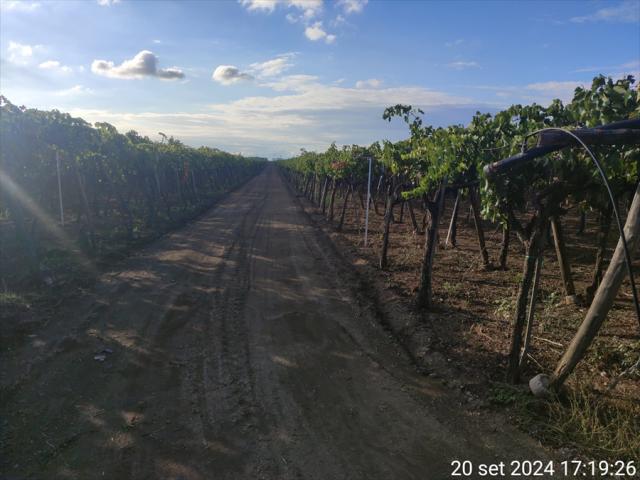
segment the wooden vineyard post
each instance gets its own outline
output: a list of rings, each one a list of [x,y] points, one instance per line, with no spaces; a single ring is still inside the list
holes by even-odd
[[[542,218],[538,218],[533,226],[533,230],[527,242],[526,254],[524,264],[523,273],[517,296],[515,314],[510,351],[508,361],[507,380],[511,383],[516,383],[519,379],[521,360],[521,348],[523,344],[522,334],[527,318],[527,306],[529,299],[529,292],[533,289],[535,295],[535,273],[538,269],[538,258],[541,256],[545,246],[548,217],[541,214]],[[529,304],[533,307],[535,304],[532,302]]]
[[[500,252],[499,257],[499,268],[503,270],[507,270],[507,260],[509,248],[510,238],[511,229],[509,220],[507,220],[503,226],[502,231],[502,236]]]
[[[527,315],[527,324],[525,334],[524,342],[521,355],[520,356],[520,369],[522,369],[526,363],[531,341],[535,316],[535,307],[537,299],[537,294],[539,286],[543,260],[542,253],[537,259],[534,274],[533,286],[528,308],[529,308]]]
[[[575,294],[575,289],[572,277],[570,264],[568,258],[561,224],[559,219],[557,216],[553,216],[550,221],[552,230],[556,253],[560,269],[561,276],[565,292],[566,301],[568,302],[575,303],[576,299]]]
[[[625,261],[625,256],[622,239],[619,239],[611,260],[587,313],[581,325],[557,365],[552,378],[552,383],[556,388],[562,385],[583,357],[599,331],[608,313],[612,306],[624,278],[627,273]],[[630,256],[632,257],[640,244],[640,182],[636,188],[635,194],[627,217],[624,232]]]
[[[396,193],[393,185],[389,185],[387,192],[387,194],[383,227],[382,244],[379,261],[379,268],[382,270],[386,269],[388,261],[387,259],[390,229],[390,225],[392,221],[393,215],[392,211],[396,198]]]
[[[474,222],[476,228],[479,246],[483,267],[488,268],[489,266],[489,259],[485,241],[484,233],[480,211],[481,210],[480,201],[478,197],[478,193],[475,187],[471,187],[469,191]]]
[[[368,169],[367,192],[367,198],[365,214],[365,218],[364,241],[364,247],[367,247],[368,235],[369,211],[370,207],[371,193],[371,177],[372,163],[372,159],[373,158],[369,157],[368,162]]]
[[[88,238],[89,244],[93,250],[95,247],[95,236],[93,222],[93,217],[87,195],[83,177],[77,165],[74,162],[74,168],[76,175],[78,184],[81,194],[86,216],[88,229]]]
[[[340,220],[338,225],[337,228],[338,231],[341,231],[343,227],[345,218],[346,210],[348,203],[349,198],[352,192],[353,188],[351,184],[347,184],[345,195],[344,200],[343,198],[343,203]]]
[[[198,197],[198,193],[196,183],[194,172],[195,171],[191,170],[191,177],[193,190],[196,197],[196,198]]]
[[[456,197],[452,213],[448,231],[445,243],[446,248],[450,243],[452,247],[456,247],[457,220],[459,210],[461,195],[461,189],[457,189]]]
[[[323,185],[320,203],[322,214],[325,214],[326,210],[326,199],[328,191],[329,185],[329,176],[327,175],[326,174],[325,179]]]
[[[62,195],[61,180],[60,163],[59,152],[57,149],[55,153],[56,161],[57,181],[58,185],[59,201],[59,206],[61,226],[65,226],[64,214],[63,199]]]

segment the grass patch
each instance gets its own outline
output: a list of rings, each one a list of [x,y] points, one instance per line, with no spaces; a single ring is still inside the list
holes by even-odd
[[[595,459],[624,460],[637,460],[640,456],[640,406],[631,402],[617,401],[579,387],[567,395],[563,400],[548,402],[549,433],[558,444],[573,444],[588,455]]]
[[[444,281],[441,287],[443,292],[446,296],[455,296],[460,290],[461,284],[459,283],[453,283],[446,281]]]
[[[493,314],[498,318],[509,321],[512,317],[514,313],[516,304],[516,299],[515,295],[510,297],[504,297],[493,301],[495,308]]]
[[[640,456],[640,405],[631,401],[623,401],[604,396],[583,386],[577,386],[566,394],[546,400],[536,399],[524,390],[505,384],[495,384],[491,390],[489,398],[492,404],[503,408],[509,406],[521,428],[546,443],[558,448],[571,448],[594,460],[637,460]]]
[[[24,296],[11,292],[0,292],[0,308],[19,307],[24,307],[28,306],[27,300]]]

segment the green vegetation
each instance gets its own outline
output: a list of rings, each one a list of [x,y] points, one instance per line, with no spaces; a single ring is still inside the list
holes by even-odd
[[[565,296],[576,295],[562,233],[561,220],[569,205],[582,210],[592,210],[609,221],[601,221],[603,241],[595,262],[592,287],[584,294],[589,302],[602,276],[606,237],[611,226],[611,206],[599,175],[586,152],[577,148],[564,148],[539,157],[520,168],[494,178],[486,178],[483,167],[534,146],[540,129],[594,127],[612,122],[640,117],[640,91],[634,88],[635,80],[631,75],[616,81],[598,75],[589,88],[576,88],[572,102],[566,105],[555,99],[547,108],[540,105],[514,105],[494,115],[477,113],[467,127],[460,125],[434,128],[423,123],[422,111],[407,105],[395,105],[384,110],[383,119],[401,118],[409,127],[410,138],[395,143],[377,142],[365,148],[356,145],[339,149],[333,144],[325,153],[303,152],[298,156],[280,163],[289,179],[306,195],[326,210],[327,186],[332,185],[329,206],[329,219],[334,220],[334,200],[337,188],[342,189],[344,202],[338,228],[342,228],[345,209],[350,196],[357,195],[362,199],[366,190],[368,157],[374,161],[373,171],[374,205],[377,196],[385,196],[384,227],[378,267],[386,270],[388,263],[389,230],[395,205],[408,206],[415,232],[423,232],[415,218],[411,202],[420,201],[426,214],[423,221],[425,237],[420,279],[415,298],[417,308],[428,309],[432,307],[432,274],[437,243],[437,231],[447,190],[467,193],[474,216],[481,262],[486,269],[492,267],[486,248],[482,220],[490,220],[503,228],[503,238],[498,268],[506,269],[510,233],[514,232],[525,249],[525,260],[514,307],[512,344],[509,356],[508,379],[516,383],[527,357],[521,351],[528,349],[525,327],[532,319],[528,314],[530,296],[535,299],[537,286],[535,279],[542,267],[541,260],[551,229],[563,275]],[[597,155],[606,159],[607,175],[619,205],[629,205],[639,179],[640,151],[637,145],[619,144],[593,147]],[[497,306],[503,311],[506,305]],[[450,224],[455,225],[455,215]]]
[[[0,200],[0,218],[10,222],[2,226],[4,243],[1,275],[7,282],[44,281],[51,278],[51,272],[74,264],[90,263],[87,258],[98,258],[120,252],[126,247],[155,237],[173,227],[182,224],[207,208],[218,198],[260,171],[266,159],[243,157],[207,147],[192,148],[162,134],[162,142],[154,142],[132,130],[123,135],[108,123],[97,123],[93,126],[83,120],[57,111],[42,111],[13,105],[6,98],[0,97],[0,181],[2,193]],[[14,230],[13,237],[6,230]]]

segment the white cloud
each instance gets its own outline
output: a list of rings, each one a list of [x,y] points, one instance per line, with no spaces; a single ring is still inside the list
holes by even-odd
[[[16,11],[23,12],[32,12],[38,9],[42,4],[38,2],[34,2],[19,0],[0,0],[0,10],[4,12]]]
[[[264,11],[269,13],[273,12],[279,0],[239,0],[239,3],[250,11]]]
[[[277,56],[273,59],[258,63],[254,63],[250,65],[252,71],[259,77],[273,77],[281,74],[292,67],[293,65],[291,61],[295,55],[294,53],[288,53]]]
[[[287,91],[292,93],[275,96],[259,96],[247,97],[228,103],[211,105],[212,111],[240,122],[242,118],[264,117],[266,123],[271,115],[275,119],[282,115],[298,114],[303,115],[310,121],[320,112],[326,111],[347,112],[360,109],[372,108],[377,111],[376,118],[386,106],[398,103],[403,103],[423,107],[431,107],[449,105],[466,105],[470,100],[434,91],[421,87],[401,87],[373,88],[367,85],[360,88],[350,88],[320,83],[317,77],[308,75],[291,75],[267,85],[278,91]]]
[[[321,85],[317,83],[318,78],[317,76],[301,74],[294,75],[285,76],[273,81],[261,84],[261,86],[269,87],[276,91],[302,91],[311,88],[311,87]]]
[[[41,49],[43,47],[40,45],[33,45],[23,44],[14,41],[10,41],[7,48],[8,56],[8,60],[13,63],[18,64],[24,65],[28,64],[36,51]]]
[[[300,24],[305,26],[305,35],[313,41],[323,40],[327,44],[334,43],[337,38],[335,34],[327,33],[322,26],[322,21],[313,21],[322,14],[323,6],[323,0],[239,0],[237,1],[249,11],[254,12],[261,12],[271,14],[280,6],[287,9],[293,9],[293,12],[288,12],[285,17],[288,22],[294,24]],[[360,4],[362,0],[354,2]]]
[[[368,0],[340,0],[336,3],[341,6],[346,14],[355,13],[361,13],[368,2]]]
[[[480,66],[477,62],[473,61],[455,61],[445,65],[446,67],[457,70],[462,70],[472,68],[480,68]]]
[[[323,0],[238,0],[241,5],[245,7],[249,11],[272,13],[279,4],[286,8],[294,8],[301,12],[303,17],[310,18],[317,15],[322,10],[323,4]],[[295,18],[292,14],[291,19]]]
[[[252,80],[253,78],[250,74],[240,71],[236,66],[228,65],[219,65],[214,71],[212,75],[213,80],[226,86],[246,80]]]
[[[340,14],[339,13],[331,23],[332,26],[336,27],[347,23],[347,21],[345,17],[342,15]]]
[[[177,67],[172,67],[164,69],[157,68],[158,59],[151,51],[143,50],[137,54],[131,59],[123,61],[120,65],[116,66],[113,61],[99,60],[92,61],[91,69],[93,73],[111,78],[128,79],[137,79],[147,77],[156,77],[165,80],[170,80],[181,79],[185,77],[184,72]]]
[[[529,95],[532,92],[538,95],[539,103],[550,101],[553,99],[558,98],[564,101],[570,101],[573,97],[575,88],[585,84],[585,82],[575,81],[548,81],[546,82],[532,83],[525,86],[524,89],[529,91]]]
[[[415,86],[368,89],[347,88],[319,82],[316,76],[304,75],[292,75],[281,78],[272,87],[278,87],[282,93],[275,96],[253,96],[234,101],[209,105],[206,110],[195,112],[158,112],[124,113],[104,111],[78,110],[69,112],[92,122],[107,121],[122,130],[134,129],[143,134],[155,136],[157,131],[165,131],[193,145],[206,144],[232,151],[271,156],[295,154],[301,146],[308,149],[326,149],[333,140],[345,144],[368,144],[382,138],[405,138],[408,134],[406,127],[399,122],[391,125],[380,118],[385,107],[398,103],[411,104],[424,110],[429,116],[430,121],[439,122],[434,116],[438,111],[443,124],[457,123],[472,115],[479,106],[470,100]]]
[[[73,96],[90,95],[94,93],[94,91],[88,88],[81,85],[75,85],[75,86],[62,90],[55,92],[55,95],[59,96],[68,97]]]
[[[631,1],[625,1],[616,6],[599,9],[595,13],[583,16],[572,17],[569,21],[576,23],[599,22],[640,23],[640,2],[633,0]]]
[[[284,3],[290,7],[296,8],[303,12],[303,16],[308,19],[309,19],[317,15],[322,11],[323,5],[323,0],[286,0]]]
[[[55,69],[60,67],[60,61],[49,60],[39,64],[39,68],[44,69]]]
[[[314,41],[324,40],[328,44],[334,43],[336,36],[332,34],[329,34],[323,29],[321,21],[317,21],[312,25],[306,27],[305,31],[305,35],[309,40]]]
[[[375,79],[361,80],[356,82],[355,86],[357,89],[368,88],[378,88],[382,85],[383,81],[373,78]]]
[[[68,74],[66,73],[71,73],[72,69],[71,67],[63,65],[58,61],[53,60],[48,60],[39,64],[38,67],[41,69],[63,73]]]
[[[103,6],[113,6],[111,5],[117,4],[121,2],[121,0],[97,0],[98,5]]]
[[[495,95],[501,98],[511,98],[510,102],[529,103],[535,102],[539,104],[546,105],[550,104],[552,100],[558,98],[564,102],[570,102],[573,98],[575,87],[581,86],[590,85],[591,81],[565,80],[560,81],[551,81],[532,83],[525,85],[498,86],[488,85],[473,85],[469,88],[484,90],[495,91]]]

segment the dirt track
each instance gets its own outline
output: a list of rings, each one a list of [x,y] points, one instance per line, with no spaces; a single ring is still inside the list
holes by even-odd
[[[328,240],[311,225],[275,168],[270,167],[195,223],[160,240],[121,265],[121,271],[103,275],[94,291],[66,306],[27,342],[2,355],[2,447],[0,471],[12,478],[207,479],[438,479],[449,478],[452,459],[488,462],[518,458],[542,459],[546,454],[528,438],[503,425],[464,414],[458,397],[442,388],[439,383],[415,372],[408,358],[379,325],[372,306],[358,290],[357,281],[328,245]],[[103,348],[111,349],[103,363],[92,359]]]

